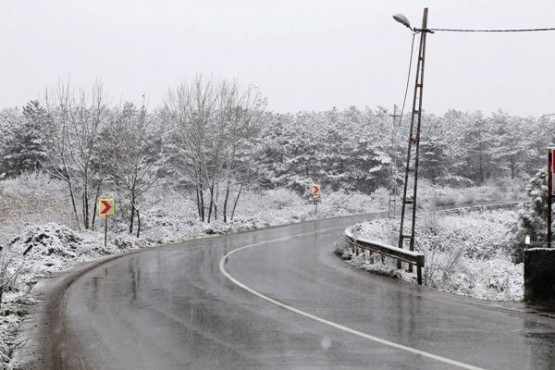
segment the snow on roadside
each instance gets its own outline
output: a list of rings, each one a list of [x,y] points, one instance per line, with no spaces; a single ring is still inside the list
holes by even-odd
[[[370,196],[356,193],[328,192],[323,188],[322,201],[317,208],[292,191],[281,189],[244,192],[232,220],[230,209],[227,224],[220,219],[207,223],[198,221],[195,202],[173,190],[161,188],[150,191],[141,211],[141,237],[137,238],[127,233],[126,221],[119,215],[114,217],[109,226],[110,233],[108,247],[103,247],[103,233],[96,231],[76,231],[64,225],[73,225],[71,212],[66,208],[54,218],[55,223],[40,224],[39,220],[52,219],[51,214],[53,209],[59,210],[63,189],[55,187],[58,197],[46,197],[48,188],[58,184],[45,177],[31,177],[24,181],[32,184],[34,189],[23,197],[18,194],[29,184],[5,181],[0,189],[4,196],[0,202],[24,205],[19,209],[15,209],[4,219],[0,218],[0,236],[3,240],[2,258],[13,256],[16,261],[11,268],[12,274],[20,266],[17,277],[10,285],[5,295],[0,313],[0,368],[9,369],[8,360],[17,344],[12,341],[27,311],[27,306],[34,301],[30,290],[41,278],[55,272],[69,268],[76,263],[91,260],[105,255],[119,253],[129,250],[212,235],[251,230],[312,220],[387,209],[387,189],[379,189]],[[442,188],[440,197],[435,189],[431,193],[439,203],[451,196],[452,192]],[[96,229],[102,230],[102,220],[96,220]],[[457,202],[466,202],[465,197],[459,197]],[[25,202],[14,202],[20,198]],[[19,230],[21,224],[28,225]],[[383,273],[391,273],[384,269]]]
[[[443,214],[439,212],[422,212],[416,229],[417,250],[425,254],[426,265],[423,271],[424,284],[442,291],[481,299],[494,300],[521,301],[523,297],[523,264],[514,264],[511,258],[509,232],[516,221],[516,211],[499,211],[473,212],[460,215]],[[398,278],[415,283],[415,275],[396,268],[396,261],[386,258],[384,263],[378,253],[368,257],[363,253],[355,256],[348,252],[345,243],[338,243],[338,251],[353,264],[369,271]],[[398,234],[398,220],[384,219],[356,225],[352,229],[357,237],[384,242],[393,246]]]
[[[194,204],[189,200],[175,193],[165,194],[156,200],[141,213],[142,230],[140,239],[128,234],[123,220],[115,217],[109,226],[110,232],[107,248],[103,246],[104,236],[102,231],[76,231],[60,223],[30,224],[5,242],[5,246],[2,250],[2,258],[12,258],[11,263],[6,268],[6,275],[16,275],[4,296],[0,317],[0,368],[9,369],[9,360],[14,349],[18,344],[14,342],[15,334],[27,312],[27,307],[35,301],[30,290],[40,279],[53,273],[70,268],[76,263],[88,261],[107,255],[119,253],[134,249],[220,234],[259,229],[270,226],[276,226],[316,219],[360,213],[383,209],[384,201],[382,196],[370,196],[358,194],[330,193],[326,195],[318,207],[318,211],[304,199],[293,192],[282,189],[257,192],[246,192],[236,212],[234,220],[227,223],[217,220],[210,223],[197,221]],[[101,220],[97,220],[97,229],[101,229]]]
[[[175,193],[166,194],[148,207],[142,214],[146,224],[143,237],[153,243],[167,243],[209,235],[254,230],[266,227],[276,226],[318,219],[358,214],[366,212],[384,210],[387,206],[387,194],[383,188],[370,196],[357,193],[350,193],[336,192],[324,194],[318,207],[308,204],[307,200],[292,191],[284,189],[275,189],[262,191],[247,191],[242,196],[233,218],[231,220],[231,209],[228,213],[228,223],[222,221],[221,217],[208,223],[198,221],[195,212],[196,205],[190,200],[182,197]]]

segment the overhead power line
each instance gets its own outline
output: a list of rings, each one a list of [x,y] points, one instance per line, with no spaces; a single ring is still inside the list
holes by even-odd
[[[409,62],[408,72],[405,90],[403,102],[399,119],[398,124],[402,124],[403,114],[404,116],[405,105],[407,97],[409,87],[412,68],[414,52],[414,48],[415,40],[416,33],[413,33],[411,45],[410,55]]]
[[[550,28],[540,28],[518,29],[458,29],[436,28],[431,28],[428,30],[435,32],[463,32],[486,33],[499,33],[532,32],[555,31],[555,26]]]

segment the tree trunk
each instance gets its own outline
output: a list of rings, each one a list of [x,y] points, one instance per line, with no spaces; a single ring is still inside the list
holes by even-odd
[[[73,189],[72,183],[70,178],[68,174],[67,180],[66,178],[70,194],[73,209],[78,231],[81,231],[80,224],[80,222],[76,206],[75,195]]]
[[[211,222],[211,218],[214,201],[214,184],[213,184],[209,186],[210,199],[208,217],[207,222],[209,223]]]
[[[243,184],[241,184],[237,195],[235,199],[231,215],[231,219],[233,222],[235,212],[239,199],[240,196],[242,192],[243,186]]]
[[[129,234],[132,234],[133,232],[134,221],[135,213],[135,192],[133,189],[131,192],[131,211],[129,225]]]
[[[218,219],[218,211],[219,193],[219,184],[216,184],[215,186],[216,190],[215,191],[214,210],[214,220],[217,221]]]
[[[88,173],[85,171],[83,178],[83,206],[84,222],[84,226],[87,231],[90,228],[89,209],[89,204],[88,183]]]
[[[136,209],[137,215],[137,238],[141,237],[140,236],[141,225],[140,214],[139,209]]]
[[[93,206],[92,223],[91,229],[94,231],[95,227],[95,223],[97,214],[97,210],[98,200],[100,196],[101,186],[102,186],[102,182],[99,182],[96,193]]]
[[[198,167],[195,172],[196,191],[197,193],[197,205],[199,217],[202,222],[206,221],[205,220],[204,200],[204,196],[202,187],[203,185],[201,175],[201,171]]]
[[[204,222],[205,222],[205,214],[204,197],[204,193],[202,187],[199,188],[200,200],[200,204],[199,204],[201,216],[201,221]]]
[[[198,184],[197,184],[195,188],[196,197],[197,203],[197,211],[199,219],[201,219],[202,218],[200,200],[200,192]]]
[[[198,216],[201,220],[202,218],[202,213],[200,210],[200,187],[198,183],[198,174],[196,170],[195,173],[195,191],[197,195],[197,208]]]
[[[482,185],[484,181],[484,177],[483,162],[483,156],[482,145],[480,145],[479,165],[480,177],[480,185]]]
[[[227,210],[228,202],[230,194],[230,180],[229,177],[226,186],[226,190],[223,207],[223,219],[224,223],[227,223]]]

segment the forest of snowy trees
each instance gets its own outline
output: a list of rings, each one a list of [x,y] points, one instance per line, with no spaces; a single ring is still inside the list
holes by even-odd
[[[192,194],[196,199],[199,220],[210,222],[215,219],[231,220],[244,187],[268,189],[283,187],[303,193],[310,182],[317,182],[327,189],[367,193],[389,185],[393,148],[391,112],[382,107],[361,109],[353,107],[322,112],[274,113],[265,111],[266,101],[255,88],[241,88],[238,83],[199,77],[171,88],[164,106],[151,108],[145,103],[138,107],[131,103],[111,104],[104,94],[100,82],[88,89],[74,89],[65,82],[20,108],[6,108],[0,111],[0,126],[3,133],[0,144],[0,172],[3,178],[15,177],[26,172],[43,171],[66,183],[76,223],[86,229],[94,223],[98,196],[115,191],[126,196],[129,230],[131,233],[140,208],[141,194],[153,186],[163,185]],[[462,187],[500,181],[521,181],[529,178],[544,165],[545,149],[553,140],[548,117],[516,117],[500,111],[487,115],[478,112],[468,113],[451,110],[442,116],[424,115],[421,149],[421,176],[434,184]],[[405,116],[399,125],[396,136],[398,181],[401,182],[409,118]]]

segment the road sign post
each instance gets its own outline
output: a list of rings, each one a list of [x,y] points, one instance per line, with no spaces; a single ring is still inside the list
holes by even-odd
[[[547,185],[548,189],[547,190],[548,194],[547,195],[547,232],[546,239],[547,248],[551,248],[551,235],[552,229],[551,225],[552,219],[552,206],[553,184],[553,176],[555,172],[554,168],[555,162],[553,157],[555,154],[555,148],[548,148],[548,160],[547,181]]]
[[[115,200],[110,198],[101,198],[98,202],[98,214],[105,217],[105,222],[104,229],[105,233],[104,238],[104,246],[107,247],[107,239],[108,221],[108,217],[115,215]]]
[[[321,200],[321,188],[319,184],[312,184],[310,188],[311,190],[310,194],[309,195],[309,202],[314,204],[315,206],[315,212],[317,215],[318,209],[318,204]]]

